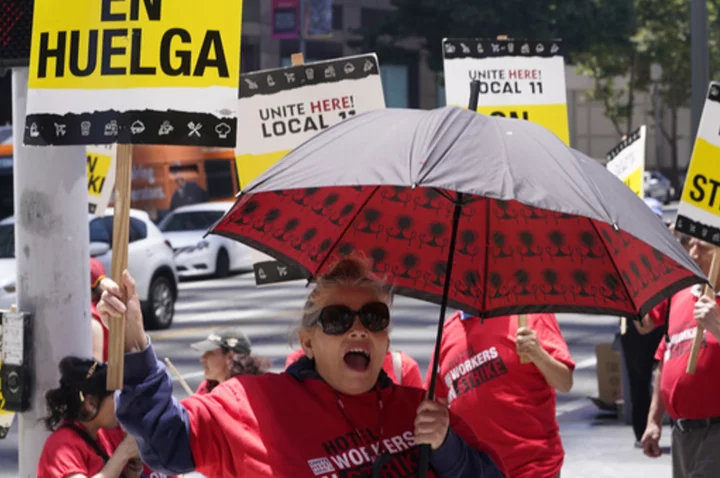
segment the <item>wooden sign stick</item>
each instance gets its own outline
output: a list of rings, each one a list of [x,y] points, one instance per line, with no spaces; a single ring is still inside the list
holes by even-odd
[[[291,55],[291,60],[292,66],[299,66],[304,64],[304,57],[303,53],[295,53]]]
[[[132,150],[133,146],[129,144],[118,144],[117,152],[116,176],[114,206],[111,276],[124,292],[124,286],[122,276],[128,265],[129,221],[129,217],[131,198]],[[125,316],[117,318],[111,318],[108,325],[109,331],[108,365],[106,390],[117,390],[122,389],[124,372],[125,334]],[[123,302],[128,302],[123,291]]]
[[[169,358],[165,358],[165,362],[168,367],[172,373],[177,379],[188,395],[192,396],[194,393],[172,362],[171,362]]]
[[[713,286],[706,285],[704,291],[704,295],[714,300],[716,293],[720,284],[715,283],[720,271],[720,247],[714,247],[713,256],[708,276]],[[704,334],[704,328],[698,325],[693,343],[686,370],[686,374],[694,375],[696,370],[697,363]]]
[[[520,314],[518,317],[518,327],[527,327],[527,314]],[[520,355],[520,363],[523,364],[528,364],[530,363],[530,359],[525,355]]]

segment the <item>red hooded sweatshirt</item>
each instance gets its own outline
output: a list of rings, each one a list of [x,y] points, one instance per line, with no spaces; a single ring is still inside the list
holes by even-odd
[[[258,478],[278,477],[309,478],[370,477],[373,459],[387,450],[391,457],[382,469],[382,477],[416,477],[418,452],[413,434],[416,411],[426,393],[420,389],[393,385],[382,371],[376,390],[355,396],[339,395],[315,373],[313,362],[306,358],[299,360],[286,373],[257,376],[244,375],[225,381],[208,394],[192,396],[179,403],[171,399],[172,384],[150,346],[145,351],[126,355],[125,385],[118,399],[117,416],[125,428],[137,438],[143,458],[153,469],[174,473],[196,471],[211,477]],[[467,477],[502,478],[500,462],[481,451],[490,449],[479,442],[466,424],[451,413],[451,429],[443,446],[431,453],[431,468],[428,477],[451,478]]]

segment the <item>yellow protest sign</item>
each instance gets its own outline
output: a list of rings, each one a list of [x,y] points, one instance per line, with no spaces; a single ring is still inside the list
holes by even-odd
[[[720,247],[720,83],[711,83],[705,104],[679,207],[676,223],[677,230]]]
[[[25,143],[31,145],[106,144],[114,142],[138,144],[185,144],[228,147],[234,146],[236,117],[234,113],[239,77],[242,0],[215,0],[209,8],[200,8],[197,2],[188,0],[73,0],[72,5],[54,0],[36,0],[34,10]]]
[[[98,216],[103,216],[109,202],[114,186],[115,180],[117,149],[116,145],[95,145],[86,147],[89,205],[88,209],[90,214],[94,214]]]
[[[622,141],[611,150],[606,156],[608,163],[605,167],[627,185],[632,191],[640,197],[644,199],[644,177],[646,153],[646,126],[644,125],[631,133]]]
[[[444,39],[443,44],[446,103],[454,106],[467,107],[470,94],[470,83],[474,80],[480,81],[480,93],[477,112],[488,115],[524,119],[541,125],[551,131],[566,144],[570,144],[565,81],[565,68],[560,41],[491,40],[477,39]]]

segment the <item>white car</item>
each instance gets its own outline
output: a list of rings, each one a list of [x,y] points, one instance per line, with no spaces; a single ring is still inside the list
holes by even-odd
[[[196,204],[180,207],[172,211],[159,223],[159,227],[164,235],[170,242],[175,253],[175,261],[178,275],[183,278],[212,275],[219,277],[227,276],[231,271],[252,270],[253,258],[253,249],[236,241],[216,235],[210,235],[204,238],[205,233],[231,208],[234,203],[229,201]]]
[[[165,329],[171,327],[178,290],[177,281],[172,249],[157,227],[145,212],[131,209],[130,214],[130,234],[128,250],[128,269],[136,281],[138,295],[142,305],[145,324],[148,329]],[[11,217],[0,221],[0,309],[5,309],[16,302],[16,269],[14,253],[14,221]],[[90,255],[97,258],[105,266],[107,274],[111,273],[112,252],[113,210],[108,208],[105,217],[89,216]]]

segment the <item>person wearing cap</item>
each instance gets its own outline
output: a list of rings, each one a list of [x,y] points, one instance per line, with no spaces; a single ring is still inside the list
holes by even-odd
[[[204,380],[197,389],[196,394],[202,394],[209,393],[219,384],[232,377],[240,375],[263,375],[270,367],[269,360],[251,355],[251,342],[248,336],[237,327],[214,330],[205,340],[191,344],[191,348],[202,353],[201,359],[204,369]]]
[[[109,331],[106,325],[102,320],[97,308],[97,304],[102,294],[100,283],[106,276],[105,268],[99,260],[91,257],[90,262],[91,309],[92,353],[93,358],[104,363],[108,360]]]

